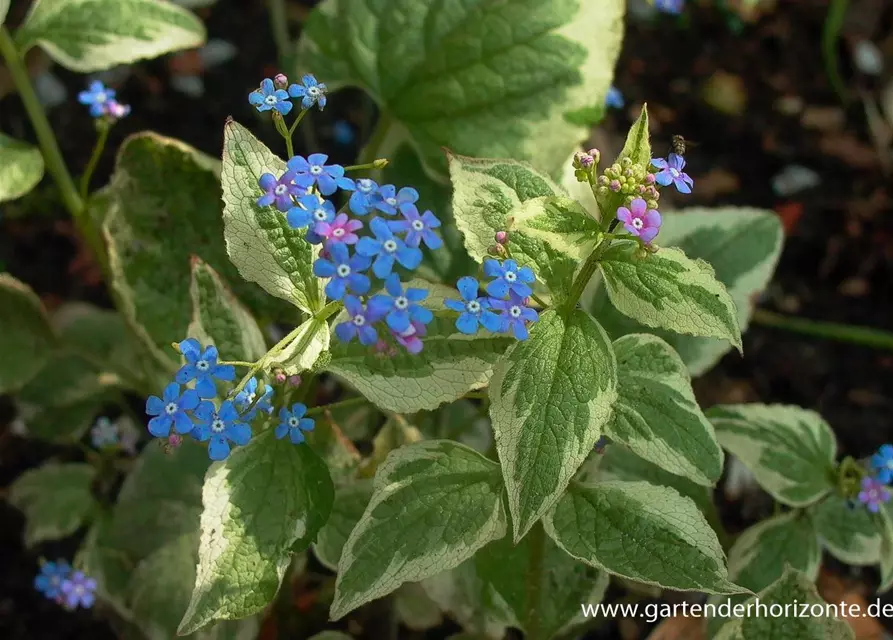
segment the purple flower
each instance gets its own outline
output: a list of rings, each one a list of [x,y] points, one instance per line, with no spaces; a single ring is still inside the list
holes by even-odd
[[[315,425],[314,420],[309,418],[304,418],[308,407],[301,403],[294,403],[290,410],[282,408],[279,413],[280,423],[276,428],[274,434],[277,439],[283,439],[287,434],[293,444],[299,444],[305,441],[304,431],[312,431]]]
[[[274,204],[279,211],[285,212],[293,205],[292,196],[300,194],[300,187],[293,182],[295,179],[295,172],[286,172],[278,179],[268,172],[261,176],[258,183],[264,193],[257,201],[258,206],[265,207]]]
[[[78,98],[80,104],[89,105],[89,114],[95,118],[105,115],[105,109],[107,102],[114,99],[116,94],[115,90],[105,87],[103,83],[99,81],[92,81],[89,85],[87,90],[79,93]]]
[[[130,114],[131,110],[131,105],[123,105],[116,100],[110,98],[103,106],[103,115],[113,119],[118,120],[123,118]]]
[[[417,248],[408,247],[404,241],[393,234],[385,220],[375,217],[370,223],[370,227],[376,238],[362,237],[357,244],[357,253],[368,258],[375,258],[373,269],[374,274],[380,278],[385,278],[391,273],[395,261],[406,268],[412,270],[418,267],[422,259],[421,251]]]
[[[418,200],[419,196],[418,192],[413,188],[409,187],[403,187],[397,192],[395,185],[385,185],[380,187],[378,192],[379,198],[375,204],[375,208],[384,213],[390,215],[396,215],[398,209],[403,212],[405,207],[412,207],[414,210],[414,203]]]
[[[376,182],[367,178],[356,179],[354,193],[352,193],[349,201],[349,205],[352,212],[357,215],[367,215],[375,206],[379,197],[378,190],[378,186]]]
[[[388,223],[391,230],[398,233],[406,232],[405,241],[409,247],[418,247],[423,239],[428,248],[432,250],[439,249],[442,245],[442,239],[430,229],[441,227],[441,223],[431,211],[426,211],[420,216],[416,207],[410,204],[400,208],[405,220],[392,221]]]
[[[308,194],[299,198],[299,206],[292,207],[288,212],[287,217],[287,221],[290,226],[295,229],[305,227],[311,224],[325,223],[332,222],[337,214],[333,203],[313,194]]]
[[[335,334],[342,342],[350,342],[354,337],[358,337],[361,344],[370,345],[377,343],[378,336],[373,324],[381,318],[381,314],[376,314],[371,307],[364,309],[361,301],[353,296],[347,294],[344,298],[345,308],[349,316],[348,320],[335,326]]]
[[[685,0],[654,0],[655,7],[660,11],[665,13],[677,15],[681,13],[684,7]]]
[[[222,460],[229,456],[231,450],[229,442],[239,445],[246,445],[251,437],[251,428],[241,420],[233,402],[227,400],[221,404],[219,410],[215,409],[213,403],[206,401],[201,402],[195,411],[195,415],[199,420],[192,432],[193,437],[202,442],[209,441],[209,457],[213,460]]]
[[[416,303],[426,298],[428,294],[427,290],[416,288],[409,288],[404,292],[399,277],[393,273],[385,280],[385,286],[389,296],[381,295],[374,296],[369,300],[368,307],[378,317],[386,317],[387,324],[393,331],[398,333],[406,331],[410,326],[411,321],[427,324],[434,318],[432,312]]]
[[[423,345],[421,338],[426,335],[426,326],[422,323],[413,321],[409,327],[404,332],[396,332],[391,330],[392,335],[398,343],[402,346],[411,354],[415,355],[421,352]]]
[[[528,337],[527,323],[538,321],[538,312],[526,305],[526,298],[519,296],[512,290],[508,300],[491,299],[492,308],[501,311],[500,319],[502,324],[500,331],[504,333],[512,332],[516,339],[525,341]]]
[[[68,577],[71,572],[71,568],[65,560],[60,559],[56,562],[44,562],[41,566],[40,573],[34,578],[34,586],[37,591],[41,593],[47,598],[54,601],[62,596],[62,584]]]
[[[617,109],[620,109],[624,107],[625,101],[623,96],[619,89],[613,86],[611,86],[608,91],[606,96],[605,103],[606,107]]]
[[[314,228],[314,232],[325,239],[329,243],[342,243],[348,245],[356,244],[359,238],[355,232],[363,227],[363,223],[358,220],[352,220],[344,213],[340,213],[335,218],[333,222],[318,222]]]
[[[882,503],[887,503],[890,499],[890,495],[883,483],[876,479],[868,476],[862,478],[861,485],[862,489],[858,495],[858,500],[862,503],[873,513],[877,513]]]
[[[499,316],[490,311],[491,305],[490,299],[486,297],[478,297],[479,283],[475,278],[467,276],[459,279],[457,285],[462,301],[448,299],[444,300],[444,305],[451,310],[462,312],[456,322],[456,327],[460,332],[471,335],[477,332],[479,324],[492,333],[499,332],[502,322]]]
[[[662,186],[669,186],[672,182],[678,191],[684,194],[689,194],[693,185],[693,181],[689,175],[683,172],[686,162],[682,156],[674,153],[670,153],[668,159],[656,158],[651,160],[651,165],[662,170],[655,175],[655,181]]]
[[[97,585],[96,580],[88,577],[81,571],[74,571],[67,579],[63,581],[61,586],[62,600],[65,606],[70,609],[74,609],[79,606],[86,609],[92,607],[95,601],[95,592]]]
[[[330,259],[319,258],[314,262],[313,271],[318,277],[331,278],[325,289],[326,295],[332,300],[340,300],[348,290],[352,293],[359,295],[367,293],[370,287],[370,279],[361,272],[369,268],[371,261],[368,257],[361,255],[350,256],[347,246],[342,243],[335,243],[328,247]]]
[[[501,264],[497,260],[487,259],[484,263],[484,273],[488,277],[496,279],[487,284],[487,293],[496,298],[504,298],[510,291],[522,298],[526,298],[532,294],[532,290],[529,284],[535,281],[535,275],[529,267],[519,267],[516,261],[509,259]]]
[[[302,98],[301,108],[305,110],[311,108],[314,104],[318,104],[320,110],[323,110],[327,102],[326,92],[328,87],[323,83],[319,83],[312,74],[303,75],[302,84],[292,84],[288,89],[288,94],[294,98]]]
[[[889,484],[893,479],[893,445],[885,444],[880,447],[878,452],[871,457],[871,464],[877,473],[877,477],[882,483]]]
[[[312,154],[306,159],[302,156],[294,156],[287,163],[288,170],[296,174],[296,180],[300,180],[302,185],[305,181],[307,187],[316,183],[321,194],[326,196],[331,195],[339,188],[349,190],[354,189],[354,181],[344,175],[344,168],[339,164],[324,165],[329,156],[319,153]]]
[[[192,389],[186,389],[180,396],[180,385],[173,381],[164,390],[162,398],[151,396],[147,399],[146,408],[146,413],[154,417],[148,422],[148,430],[154,437],[167,437],[170,433],[172,427],[178,433],[183,434],[188,433],[193,429],[194,425],[187,412],[195,409],[198,405],[200,400],[197,391]]]
[[[661,216],[657,210],[648,210],[645,200],[637,198],[631,202],[630,207],[619,207],[617,211],[617,218],[623,223],[625,228],[630,234],[640,237],[642,241],[648,244],[658,235],[661,225]]]
[[[258,112],[265,112],[274,109],[283,115],[288,114],[294,106],[289,99],[289,93],[283,89],[276,89],[272,79],[267,78],[262,81],[260,88],[254,91],[249,94],[249,102],[256,107]]]
[[[174,376],[177,383],[185,384],[192,380],[196,380],[195,390],[201,398],[213,398],[216,394],[216,387],[213,380],[215,378],[222,381],[233,381],[235,377],[235,368],[231,365],[217,365],[218,352],[215,346],[209,345],[202,353],[200,343],[191,337],[179,343],[179,349],[187,361]]]

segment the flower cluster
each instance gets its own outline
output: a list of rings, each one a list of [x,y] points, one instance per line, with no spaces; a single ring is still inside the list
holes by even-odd
[[[132,108],[128,105],[123,105],[116,100],[116,94],[115,90],[108,88],[100,81],[93,81],[89,85],[87,90],[79,93],[78,98],[80,103],[89,106],[90,115],[97,119],[104,118],[110,121],[115,121],[128,116]]]
[[[858,495],[858,501],[863,504],[873,513],[877,513],[882,503],[889,502],[891,495],[887,487],[893,480],[893,445],[885,444],[870,458],[870,466],[875,475],[865,475],[861,481],[861,489]]]
[[[460,313],[455,323],[458,330],[466,334],[475,334],[480,327],[494,333],[511,333],[519,340],[526,340],[528,336],[528,324],[538,321],[538,313],[529,306],[529,298],[532,294],[531,284],[536,280],[533,271],[528,267],[519,267],[514,260],[509,259],[501,263],[493,258],[484,261],[484,275],[492,280],[484,286],[487,295],[479,296],[480,285],[477,279],[470,277],[462,277],[456,285],[462,300],[444,300],[445,307]]]
[[[86,609],[92,607],[95,601],[96,580],[88,577],[81,571],[73,570],[65,560],[61,559],[56,562],[42,562],[40,573],[34,579],[34,588],[47,598],[71,610],[81,607]]]
[[[303,76],[301,84],[288,84],[287,76],[279,74],[273,79],[267,78],[263,80],[259,88],[249,94],[249,103],[255,106],[258,112],[265,112],[274,110],[282,115],[287,115],[293,108],[292,98],[300,98],[302,110],[307,110],[316,104],[321,111],[327,104],[327,88],[325,84],[318,82],[314,76],[310,74]]]

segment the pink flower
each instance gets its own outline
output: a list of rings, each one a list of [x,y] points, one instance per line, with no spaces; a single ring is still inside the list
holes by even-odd
[[[630,234],[640,237],[642,241],[648,244],[658,235],[662,222],[660,213],[656,210],[648,210],[645,200],[637,198],[631,202],[630,207],[619,207],[617,211],[617,218],[623,223],[625,228]]]
[[[861,490],[858,496],[859,502],[864,503],[870,512],[877,513],[881,504],[889,501],[891,497],[883,483],[874,478],[866,476],[862,478],[861,485]]]
[[[314,232],[328,241],[333,243],[354,244],[358,243],[358,237],[355,232],[363,227],[363,223],[358,220],[350,220],[345,212],[337,215],[332,223],[324,222],[318,222],[314,228]]]
[[[395,332],[391,330],[392,334],[398,343],[406,349],[409,353],[414,355],[419,353],[423,349],[423,344],[420,338],[426,336],[426,326],[419,322],[412,322],[410,326],[404,332]]]

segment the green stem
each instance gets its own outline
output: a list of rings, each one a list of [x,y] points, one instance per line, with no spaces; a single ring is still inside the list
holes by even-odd
[[[865,346],[876,349],[893,350],[893,334],[888,332],[872,328],[818,321],[789,316],[757,308],[753,316],[753,321],[761,325],[781,329],[795,333]]]
[[[370,402],[363,396],[356,397],[322,406],[314,407],[308,410],[305,415],[309,416],[321,414],[328,410],[330,411],[364,404]]]
[[[288,131],[289,139],[290,139],[299,124],[303,119],[309,110],[304,108],[298,115],[293,124],[289,127]]]
[[[590,280],[598,268],[598,264],[611,242],[610,238],[603,238],[587,259],[577,277],[573,283],[565,305],[566,309],[571,310],[575,307]]]
[[[80,196],[82,200],[86,201],[89,190],[90,181],[106,144],[111,126],[107,120],[103,119],[98,122],[98,136],[88,163],[80,183]]]
[[[346,172],[348,171],[367,170],[384,168],[388,163],[387,159],[380,158],[368,163],[347,166],[343,167]]]
[[[288,65],[289,53],[291,44],[288,26],[287,14],[285,4],[285,0],[268,0],[268,7],[270,15],[270,25],[279,60],[280,67],[284,72]]]
[[[229,365],[247,367],[253,367],[255,363],[244,361],[239,361],[236,360],[232,361],[218,361],[218,364],[223,365]]]
[[[527,535],[530,537],[530,549],[526,580],[526,622],[525,626],[528,640],[543,640],[540,623],[542,615],[541,607],[545,542],[545,532],[541,523],[537,522]]]
[[[379,154],[379,150],[390,131],[392,124],[391,116],[382,113],[369,140],[363,148],[359,156],[359,166],[366,165],[370,165],[375,161]]]

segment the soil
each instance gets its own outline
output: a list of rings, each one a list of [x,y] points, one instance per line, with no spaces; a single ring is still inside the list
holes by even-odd
[[[697,187],[685,206],[745,205],[777,210],[786,228],[786,243],[774,282],[759,303],[762,308],[814,319],[893,329],[893,224],[890,177],[867,122],[861,96],[875,96],[883,84],[852,66],[852,45],[863,38],[889,48],[893,9],[873,0],[853,1],[837,52],[842,64],[846,103],[834,91],[821,61],[821,37],[828,2],[785,1],[752,24],[735,27],[720,10],[699,6],[680,19],[665,17],[653,22],[629,22],[615,83],[625,95],[628,108],[611,113],[599,129],[597,139],[618,150],[641,101],[649,104],[656,150],[675,133],[694,141],[686,156]],[[893,438],[893,352],[806,337],[754,324],[744,338],[745,358],[732,353],[696,384],[703,403],[755,401],[797,404],[819,411],[836,430],[841,454],[863,457]],[[116,149],[127,134],[147,129],[180,139],[209,154],[219,156],[223,121],[229,115],[250,126],[270,145],[277,143],[274,129],[262,126],[245,99],[258,80],[277,72],[264,3],[224,0],[202,12],[211,38],[229,41],[239,50],[234,59],[202,71],[206,94],[193,99],[173,89],[171,78],[195,62],[187,55],[137,65],[118,91],[121,98],[135,107],[131,116],[115,127],[94,179],[96,186],[108,179]],[[108,297],[83,255],[48,179],[34,196],[0,209],[0,266],[32,286],[50,306],[76,298],[107,304]],[[22,544],[23,519],[17,511],[0,501],[0,636],[11,639],[114,638],[110,627],[90,612],[67,613],[41,597],[31,586],[40,558],[72,557],[78,537],[25,550]],[[50,117],[68,163],[78,171],[85,166],[94,138],[88,117],[75,99],[84,79],[58,68],[52,70],[68,89],[68,103],[51,110]],[[20,473],[54,455],[74,459],[80,454],[19,437],[11,433],[12,405],[0,397],[0,487],[5,487]],[[359,92],[337,94],[324,113],[313,115],[318,145],[337,161],[350,162],[359,145],[336,143],[333,124],[344,119],[358,132],[369,107]],[[716,496],[725,527],[734,535],[771,507],[757,498],[750,504],[730,501],[719,490]],[[817,172],[819,184],[782,198],[773,191],[772,179],[792,164]],[[19,132],[25,120],[16,97],[0,101],[0,129]],[[851,570],[829,561],[825,570],[870,588],[876,580],[873,569]],[[647,629],[618,623],[586,638],[643,638]],[[443,638],[457,629],[445,627],[425,634],[402,633],[400,638]],[[285,623],[276,629],[266,625],[263,638],[296,637]],[[312,2],[291,2],[295,30]],[[705,87],[714,87],[712,102],[722,101],[730,112],[724,114],[705,100]],[[13,3],[12,24],[21,18],[23,6]],[[368,627],[364,637],[382,637]]]

